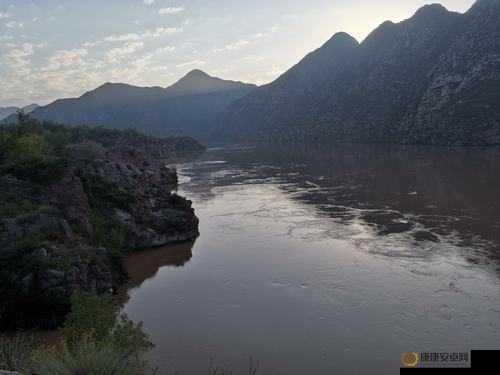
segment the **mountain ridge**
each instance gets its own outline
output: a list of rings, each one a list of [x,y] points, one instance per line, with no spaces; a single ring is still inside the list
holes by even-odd
[[[33,104],[28,105],[23,107],[10,106],[6,107],[0,107],[0,121],[13,115],[20,111],[22,111],[27,114],[32,112],[39,107],[38,105],[33,103]]]
[[[256,86],[239,82],[225,80],[210,76],[200,70],[193,70],[169,87],[141,87],[123,83],[114,83],[108,82],[75,98],[69,98],[59,99],[46,106],[38,108],[31,114],[35,119],[53,121],[69,125],[95,125],[121,129],[134,128],[152,135],[161,136],[191,136],[198,139],[205,139],[214,129],[222,113],[231,102],[242,97],[257,87]],[[15,116],[11,116],[2,122],[16,122]]]
[[[329,41],[319,49],[309,54],[296,65],[273,82],[257,89],[229,107],[218,135],[232,141],[252,141],[273,140],[284,141],[304,139],[338,141],[407,143],[453,145],[477,145],[500,144],[500,0],[480,0],[465,13],[450,12],[441,4],[431,4],[418,9],[412,17],[398,23],[385,21],[355,47],[342,50],[331,49]],[[296,71],[301,72],[301,82],[296,79]]]

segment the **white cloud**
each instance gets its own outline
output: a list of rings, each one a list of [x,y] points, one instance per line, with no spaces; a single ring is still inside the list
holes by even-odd
[[[150,5],[151,5],[155,3],[155,0],[143,0],[143,3],[149,6]]]
[[[7,65],[17,73],[22,74],[28,74],[30,70],[29,66],[31,63],[31,57],[34,53],[34,46],[29,43],[24,43],[21,47],[13,49],[6,53],[5,58]]]
[[[135,41],[140,39],[141,38],[138,34],[134,33],[127,33],[129,34],[116,35],[112,35],[105,38],[104,37],[104,41],[109,42],[114,42],[131,41]]]
[[[142,42],[127,42],[123,46],[111,49],[106,55],[107,57],[107,61],[111,63],[115,63],[120,61],[125,57],[134,53],[142,49],[145,43]]]
[[[239,40],[233,43],[228,44],[222,48],[214,49],[213,52],[216,53],[222,52],[225,51],[236,51],[241,49],[250,44],[251,43],[247,40],[243,39],[241,40]]]
[[[228,45],[227,44],[225,48],[228,50],[239,50],[249,44],[250,42],[246,40],[240,40],[236,42]]]
[[[10,29],[17,28],[23,28],[24,26],[24,24],[20,22],[12,21],[10,21],[5,24],[5,26],[8,28],[12,28]]]
[[[165,35],[170,35],[182,32],[183,30],[182,28],[170,27],[159,27],[153,30],[148,30],[144,32],[141,36],[143,38],[158,38]]]
[[[168,8],[163,8],[159,9],[158,14],[161,15],[167,15],[176,14],[184,11],[184,7],[166,7]]]
[[[49,59],[49,65],[42,69],[44,71],[56,71],[62,68],[75,68],[81,66],[85,64],[84,58],[88,55],[87,49],[79,48],[80,49],[64,50],[60,50],[55,52]]]
[[[206,65],[206,61],[200,60],[192,60],[194,61],[190,61],[176,65],[177,68],[182,68],[190,66],[202,66]]]
[[[12,16],[8,13],[4,13],[0,12],[0,19],[6,19],[11,17]]]
[[[149,38],[159,38],[163,36],[170,35],[183,32],[183,28],[169,27],[159,27],[155,29],[150,29],[146,30],[141,33],[134,33],[118,34],[110,35],[101,40],[96,41],[92,42],[86,42],[83,46],[87,48],[94,47],[101,44],[105,43],[109,43],[133,41],[140,41]]]

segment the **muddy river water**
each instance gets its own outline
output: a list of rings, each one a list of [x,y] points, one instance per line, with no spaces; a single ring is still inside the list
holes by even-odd
[[[178,165],[180,180],[179,193],[192,200],[200,221],[200,237],[194,242],[139,253],[128,259],[126,265],[132,279],[124,312],[135,321],[141,321],[157,347],[150,355],[162,374],[207,374],[210,361],[236,374],[247,374],[250,356],[259,364],[261,375],[398,374],[402,352],[467,352],[472,349],[499,349],[500,340],[500,150],[465,149],[459,150],[406,147],[343,145],[323,149],[305,146],[292,148],[213,148],[195,162]]]

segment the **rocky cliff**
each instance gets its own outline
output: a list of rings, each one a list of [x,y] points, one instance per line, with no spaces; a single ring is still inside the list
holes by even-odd
[[[217,136],[225,135],[228,140],[317,141],[346,141],[457,145],[483,145],[500,144],[500,0],[479,0],[467,13],[461,14],[448,11],[443,6],[435,4],[423,7],[410,18],[399,23],[385,22],[376,29],[360,44],[344,33],[337,34],[321,48],[309,55],[273,83],[259,88],[231,105],[225,116],[223,130]]]
[[[63,156],[55,157],[56,151],[44,151],[50,155],[41,163],[31,160],[28,167],[13,159],[13,151],[5,152],[0,179],[0,298],[2,302],[0,309],[0,321],[5,325],[29,326],[32,318],[50,325],[57,317],[64,313],[68,299],[75,291],[82,290],[103,293],[111,293],[122,280],[120,260],[128,251],[155,247],[196,238],[198,234],[198,221],[189,201],[175,194],[177,183],[176,171],[166,166],[167,162],[189,152],[198,153],[204,149],[194,141],[187,139],[170,139],[162,140],[110,131],[98,130],[93,137],[77,135],[78,129],[25,127],[21,130],[10,129],[9,145],[14,145],[27,137],[26,133],[40,132],[45,140],[53,140],[64,135],[74,138],[75,142],[67,141],[59,152]],[[37,163],[36,170],[30,168]]]

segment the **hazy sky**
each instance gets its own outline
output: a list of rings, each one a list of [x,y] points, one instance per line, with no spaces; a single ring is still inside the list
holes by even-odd
[[[270,82],[301,59],[305,54],[318,47],[338,31],[346,31],[361,41],[368,33],[385,20],[399,21],[409,17],[420,7],[430,2],[422,0],[187,0],[0,0],[0,105],[22,105],[33,102],[44,104],[61,97],[77,96],[106,82],[123,82],[144,86],[168,86],[190,70],[197,68],[222,78],[245,81],[260,84]],[[471,6],[474,0],[442,0],[447,9],[464,12]]]

